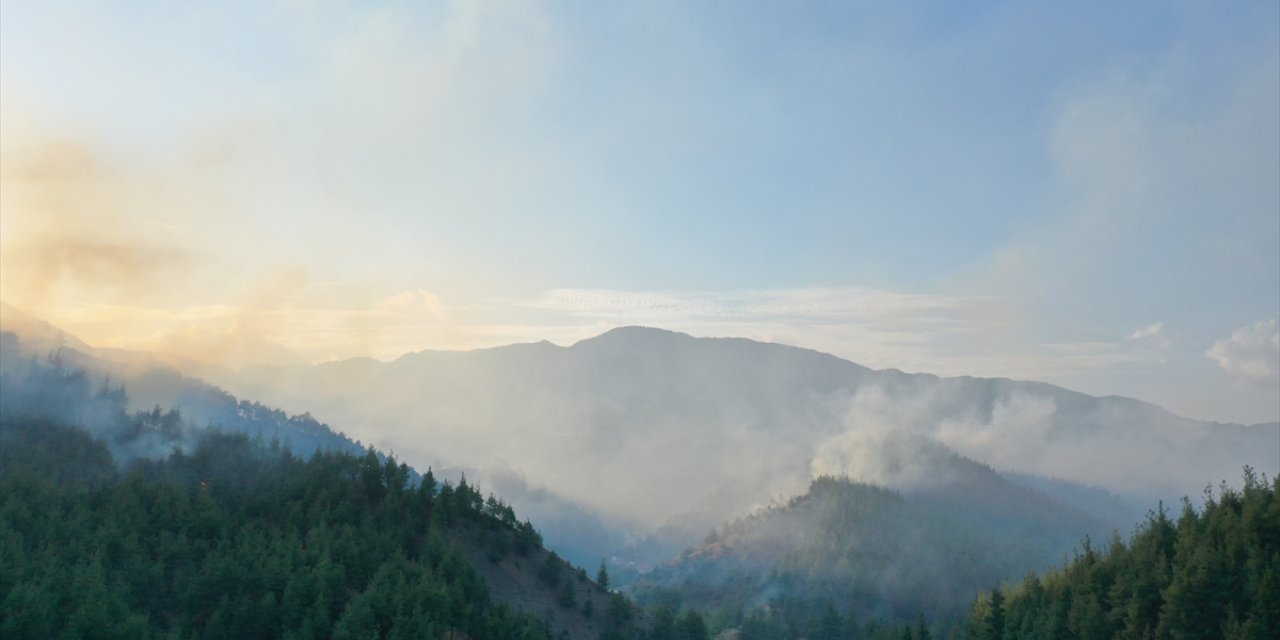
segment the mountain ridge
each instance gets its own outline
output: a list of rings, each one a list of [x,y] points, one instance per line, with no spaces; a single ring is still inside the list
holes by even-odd
[[[677,533],[664,548],[679,550],[714,526],[779,497],[798,495],[814,476],[847,474],[877,484],[910,483],[920,465],[889,468],[883,452],[892,451],[909,463],[920,456],[920,443],[936,444],[999,470],[1081,482],[1147,503],[1198,494],[1204,478],[1233,478],[1245,462],[1264,470],[1280,469],[1280,425],[1252,426],[1197,422],[1136,399],[1091,396],[1046,383],[1002,378],[950,377],[872,369],[821,351],[739,338],[701,338],[662,329],[623,326],[563,347],[544,341],[469,351],[419,351],[389,362],[367,359],[211,372],[211,382],[242,397],[254,398],[296,413],[305,411],[379,448],[396,451],[418,466],[514,470],[533,489],[543,489],[591,510],[628,538],[641,539],[665,527]],[[1169,469],[1168,459],[1186,460],[1190,469]],[[557,513],[533,514],[538,521],[555,521]]]
[[[228,369],[206,362],[180,358],[177,365],[164,360],[156,361],[179,370],[183,366],[216,367],[230,374],[247,369],[262,370],[325,368],[359,364],[372,366],[394,364],[402,360],[420,356],[456,354],[471,354],[550,347],[560,350],[569,350],[582,346],[608,342],[634,335],[674,337],[696,341],[721,341],[775,347],[804,352],[841,362],[867,372],[939,380],[963,380],[1033,385],[1097,400],[1132,403],[1176,418],[1224,426],[1267,427],[1280,425],[1280,421],[1247,423],[1190,418],[1174,412],[1154,402],[1117,394],[1093,395],[1049,382],[1003,376],[980,376],[968,375],[942,376],[927,372],[908,371],[893,367],[874,369],[847,358],[812,348],[735,336],[698,337],[682,331],[642,325],[625,325],[608,329],[597,335],[581,339],[569,345],[558,345],[547,340],[520,342],[470,349],[427,349],[406,352],[387,361],[365,355],[309,364],[251,364],[236,370]],[[67,347],[90,354],[115,354],[125,361],[142,356],[156,357],[158,352],[110,347],[92,347],[73,334],[0,300],[0,308],[9,319],[0,321],[0,328],[7,327],[20,335],[29,334],[31,324],[42,325],[67,341]],[[10,324],[16,315],[24,329],[13,329]]]

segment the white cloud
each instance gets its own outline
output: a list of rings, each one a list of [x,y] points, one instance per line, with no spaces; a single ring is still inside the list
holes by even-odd
[[[1235,330],[1230,337],[1217,341],[1205,354],[1231,375],[1246,379],[1275,383],[1280,373],[1280,331],[1277,327],[1277,319],[1271,319]]]
[[[1163,332],[1164,326],[1164,322],[1156,322],[1133,332],[1127,336],[1126,340],[1140,340],[1157,337]]]
[[[1172,345],[1172,340],[1168,338],[1165,332],[1165,325],[1163,321],[1150,324],[1131,333],[1126,337],[1126,341],[1135,342],[1152,346],[1158,349],[1166,349]]]

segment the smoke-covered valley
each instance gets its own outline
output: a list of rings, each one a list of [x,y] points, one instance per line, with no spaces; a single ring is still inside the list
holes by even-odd
[[[1245,463],[1264,470],[1280,468],[1280,424],[1247,426],[1199,422],[1175,416],[1155,406],[1121,397],[1096,398],[1046,384],[998,379],[951,378],[873,370],[818,352],[740,339],[701,339],[666,331],[636,327],[617,329],[566,348],[540,342],[471,352],[419,352],[388,363],[358,359],[315,366],[247,369],[216,382],[239,394],[265,400],[291,410],[307,410],[361,438],[393,450],[420,464],[438,463],[514,471],[532,483],[587,506],[638,532],[680,522],[699,535],[722,520],[800,493],[815,476],[832,475],[904,489],[946,484],[949,471],[945,456],[952,451],[1002,471],[1036,475],[1100,487],[1147,502],[1199,494],[1206,479],[1235,478]]]
[[[127,382],[132,400],[141,407],[177,405],[200,411],[190,389],[154,368],[175,366],[239,395],[298,414],[305,413],[415,465],[470,477],[508,497],[547,529],[549,543],[580,559],[619,554],[654,563],[695,542],[721,523],[804,493],[813,478],[832,475],[909,492],[936,489],[955,482],[958,456],[979,462],[1062,503],[1080,507],[1124,531],[1148,505],[1199,493],[1207,481],[1235,478],[1244,464],[1269,472],[1280,468],[1280,425],[1238,425],[1196,422],[1129,398],[1089,396],[1042,383],[877,371],[816,351],[739,339],[705,339],[654,329],[629,326],[563,348],[546,342],[466,352],[418,352],[389,362],[361,359],[307,366],[250,368],[234,371],[120,351],[95,351],[100,368]],[[25,333],[32,349],[56,346],[93,351],[82,343],[9,308],[5,320]]]

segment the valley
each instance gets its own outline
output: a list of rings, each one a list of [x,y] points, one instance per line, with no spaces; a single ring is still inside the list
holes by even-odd
[[[701,611],[712,629],[796,627],[828,616],[849,633],[869,637],[922,617],[941,630],[964,621],[976,596],[1029,574],[1063,566],[1090,540],[1101,541],[1142,521],[1139,509],[1221,460],[1244,459],[1265,468],[1279,468],[1280,427],[1198,424],[1131,400],[1094,398],[1041,384],[999,380],[949,379],[870,370],[820,353],[741,340],[706,340],[650,329],[618,330],[571,348],[527,344],[472,353],[424,354],[390,363],[341,363],[309,369],[244,371],[241,386],[256,386],[270,398],[299,400],[309,388],[321,405],[319,415],[385,425],[395,415],[417,416],[371,437],[381,444],[375,461],[404,460],[407,480],[438,482],[508,501],[554,555],[493,553],[493,536],[469,524],[458,531],[459,550],[501,603],[546,621],[553,637],[597,637],[604,617],[582,618],[615,605],[603,590],[578,589],[571,564],[542,577],[560,556],[583,568],[600,562],[612,575],[611,587],[634,601],[612,624],[662,624],[664,612]],[[291,414],[236,397],[143,354],[100,353],[52,326],[23,320],[27,337],[4,332],[5,415],[36,415],[89,430],[127,467],[199,445],[209,427],[243,435],[302,456],[361,455],[374,451],[305,413]],[[1032,429],[1071,456],[1096,448],[1092,477],[1124,479],[1101,487],[1051,475],[1062,460],[1038,469],[1029,462],[1046,458],[1044,449],[1024,449],[1028,465],[1002,471],[958,453],[945,442],[962,442],[961,423],[996,432],[1019,444],[1018,429]],[[1161,430],[1175,431],[1171,446],[1197,447],[1199,465],[1178,470],[1143,468],[1143,458],[1130,456],[1128,468],[1106,468],[1108,454]],[[1020,424],[1000,415],[1017,402],[1053,407]],[[337,366],[348,395],[334,394],[323,377]]]

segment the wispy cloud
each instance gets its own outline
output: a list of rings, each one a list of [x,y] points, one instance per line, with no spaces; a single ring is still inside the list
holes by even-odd
[[[1280,331],[1275,318],[1237,329],[1227,338],[1219,340],[1204,354],[1217,363],[1223,370],[1236,377],[1271,385],[1275,384],[1280,376]]]
[[[988,332],[1004,323],[1001,299],[923,294],[856,287],[838,288],[814,287],[810,288],[726,291],[629,291],[586,289],[555,289],[535,299],[505,303],[521,309],[549,314],[562,324],[576,322],[604,328],[632,324],[650,325],[706,337],[733,336],[790,344],[829,352],[875,368],[896,368],[953,372],[955,367],[946,351],[964,336]],[[972,368],[962,368],[961,372],[972,373]]]
[[[1141,340],[1153,338],[1160,336],[1164,329],[1164,322],[1157,322],[1132,332],[1125,338],[1128,340]]]
[[[636,292],[576,289],[559,289],[550,291],[537,300],[521,303],[525,307],[562,312],[580,316],[619,319],[628,318],[663,317],[728,319],[739,318],[756,320],[785,318],[822,320],[907,321],[945,325],[960,325],[964,323],[960,316],[965,312],[990,303],[991,298],[912,294],[864,288],[801,288],[803,289],[723,292]]]
[[[1124,338],[1129,342],[1149,346],[1156,349],[1167,349],[1173,344],[1173,340],[1170,338],[1165,330],[1165,323],[1162,321],[1151,324],[1134,331]]]

